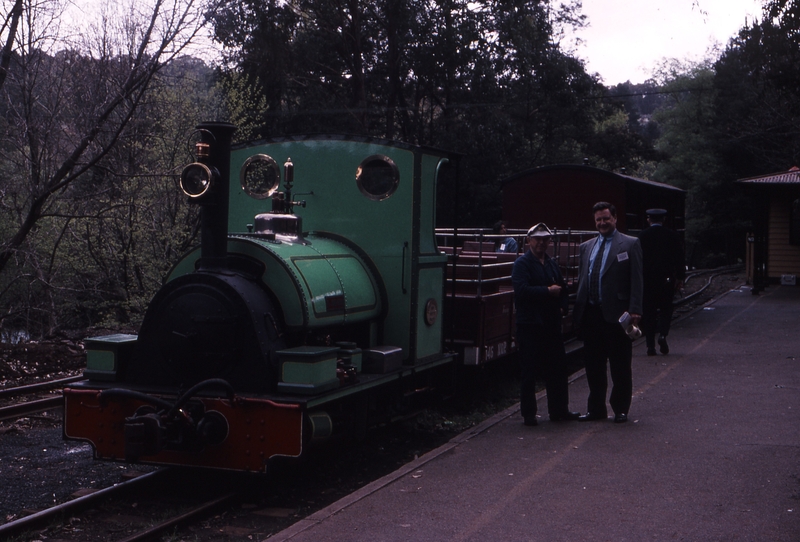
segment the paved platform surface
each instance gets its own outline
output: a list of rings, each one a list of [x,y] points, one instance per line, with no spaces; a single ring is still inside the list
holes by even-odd
[[[629,423],[595,422],[552,423],[543,417],[538,427],[524,427],[515,406],[392,474],[369,485],[271,538],[295,542],[350,541],[692,541],[800,541],[800,288],[775,286],[754,297],[748,287],[733,291],[674,325],[669,338],[671,351],[668,356],[646,357],[644,344],[634,345],[634,394]],[[588,389],[582,376],[570,385],[571,409],[585,412]]]

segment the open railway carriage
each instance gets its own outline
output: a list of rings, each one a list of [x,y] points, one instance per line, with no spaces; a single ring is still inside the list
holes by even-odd
[[[502,357],[516,353],[514,295],[511,277],[514,263],[521,253],[495,252],[495,247],[508,235],[516,238],[520,251],[524,250],[527,230],[511,230],[506,234],[498,235],[484,229],[456,229],[438,228],[437,235],[440,250],[448,255],[448,265],[445,296],[444,326],[447,345],[461,357],[465,365],[481,365]],[[596,235],[593,231],[554,230],[554,240],[548,252],[558,263],[573,298],[577,288],[580,243]],[[571,311],[562,321],[562,335],[566,341],[575,342]]]
[[[178,262],[149,306],[139,336],[115,335],[87,340],[87,379],[65,389],[64,438],[90,441],[97,459],[263,471],[272,457],[299,457],[310,441],[331,435],[341,427],[365,424],[370,411],[385,397],[417,387],[433,369],[454,361],[444,347],[441,313],[446,256],[437,249],[434,227],[436,181],[453,156],[439,151],[377,140],[322,136],[257,142],[230,148],[234,126],[220,122],[198,125],[197,161],[184,169],[180,184],[193,203],[201,206],[202,245]]]

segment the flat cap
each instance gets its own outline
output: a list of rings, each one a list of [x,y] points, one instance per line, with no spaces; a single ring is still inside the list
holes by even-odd
[[[667,214],[667,212],[665,209],[655,208],[654,209],[650,209],[646,210],[646,214],[649,216],[663,216]]]
[[[553,234],[544,223],[539,223],[529,229],[527,233],[527,237],[551,237]]]

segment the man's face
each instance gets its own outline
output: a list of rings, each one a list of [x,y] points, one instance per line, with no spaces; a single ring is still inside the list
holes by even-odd
[[[532,236],[528,238],[528,244],[531,251],[537,258],[542,259],[544,256],[550,244],[551,237],[541,237],[543,236],[536,237]]]
[[[609,209],[604,209],[595,212],[594,216],[596,228],[602,235],[606,236],[612,234],[616,228],[616,218],[611,213]]]

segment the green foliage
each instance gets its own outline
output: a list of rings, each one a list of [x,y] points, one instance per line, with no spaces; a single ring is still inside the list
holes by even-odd
[[[456,213],[465,225],[489,224],[499,217],[499,180],[520,170],[553,163],[580,162],[588,155],[592,162],[633,169],[646,162],[647,145],[629,124],[610,126],[604,119],[616,117],[620,109],[604,104],[605,89],[587,72],[581,62],[562,50],[559,44],[565,28],[585,24],[577,2],[556,5],[545,1],[513,0],[398,0],[323,2],[316,0],[232,0],[210,15],[217,39],[226,46],[229,81],[243,81],[249,88],[262,90],[265,103],[257,104],[235,89],[232,110],[237,118],[248,119],[249,133],[265,137],[307,132],[329,132],[363,134],[462,151],[465,156],[461,165],[463,198]],[[440,198],[440,218],[455,215],[448,206],[454,198]]]
[[[744,177],[783,170],[800,163],[800,72],[800,40],[798,36],[800,28],[788,26],[782,20],[777,23],[765,21],[740,31],[715,66],[717,74],[715,85],[723,98],[719,102],[719,127],[726,142],[724,151],[726,161]]]
[[[752,228],[753,204],[735,183],[737,179],[785,170],[800,162],[800,56],[800,6],[793,0],[766,2],[763,21],[742,28],[717,61],[697,64],[665,63],[657,75],[657,81],[668,96],[666,103],[654,114],[662,134],[656,145],[664,157],[654,174],[657,179],[687,189],[687,239],[695,258],[693,264],[700,266],[734,262],[743,258],[745,232]]]
[[[3,328],[25,328],[32,337],[48,335],[59,329],[83,328],[88,326],[137,328],[147,306],[171,266],[197,239],[197,211],[186,203],[176,181],[181,167],[192,160],[190,134],[200,118],[225,118],[211,69],[197,59],[181,58],[165,68],[154,81],[147,101],[141,104],[136,115],[120,135],[116,143],[97,164],[61,191],[58,198],[50,201],[42,217],[0,277],[0,299],[5,310],[1,320]],[[32,180],[23,166],[28,148],[7,146],[0,159],[0,170],[7,181],[0,197],[0,204],[12,212],[0,214],[0,239],[8,239],[19,226]],[[88,90],[97,63],[74,53],[70,57],[70,91],[59,114],[64,122],[80,122],[80,102],[96,90]]]
[[[249,77],[236,72],[231,72],[225,75],[219,86],[225,99],[231,123],[237,126],[236,139],[244,141],[256,139],[259,134],[259,125],[254,120],[253,112],[258,111],[267,112],[269,107],[266,97],[260,84]]]
[[[716,255],[729,253],[731,259],[739,255],[735,246],[726,246],[728,236],[736,225],[731,220],[739,221],[743,215],[730,215],[733,201],[730,180],[726,180],[716,127],[718,94],[713,85],[716,74],[708,62],[683,64],[672,61],[663,65],[657,75],[666,98],[664,105],[653,114],[661,133],[656,145],[662,156],[654,174],[655,180],[675,185],[687,191],[686,210],[686,247],[690,265],[704,267],[723,264]]]

